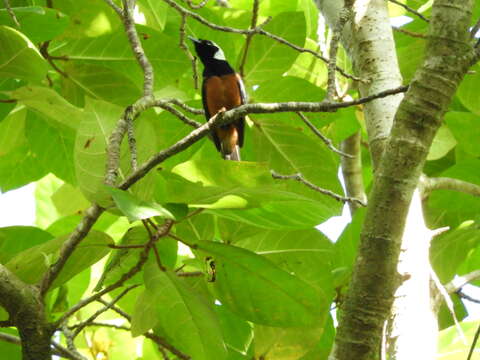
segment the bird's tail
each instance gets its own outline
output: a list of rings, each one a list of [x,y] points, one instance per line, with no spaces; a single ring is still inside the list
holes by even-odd
[[[240,150],[238,145],[235,145],[231,153],[229,154],[223,154],[223,158],[226,160],[239,161],[241,161]]]

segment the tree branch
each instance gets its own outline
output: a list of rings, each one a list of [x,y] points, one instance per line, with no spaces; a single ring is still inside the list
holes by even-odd
[[[407,11],[413,14],[422,20],[428,23],[429,23],[429,19],[428,19],[422,15],[422,14],[397,0],[388,0],[391,2],[399,6],[404,8]]]
[[[475,184],[470,183],[462,180],[451,178],[441,177],[435,178],[430,178],[423,175],[420,180],[420,183],[422,191],[422,196],[425,197],[429,195],[432,191],[437,190],[451,190],[465,193],[471,195],[476,196],[480,196],[480,186]]]
[[[273,170],[271,170],[272,177],[275,179],[288,180],[290,179],[298,181],[302,183],[315,191],[319,192],[323,194],[331,197],[338,201],[340,201],[344,203],[349,202],[353,202],[357,204],[362,206],[366,206],[366,203],[359,199],[352,198],[348,197],[344,197],[329,190],[319,187],[305,179],[302,174],[299,173],[291,175],[282,175],[277,173]]]
[[[344,157],[352,158],[354,157],[350,154],[337,149],[333,144],[331,140],[324,136],[308,119],[305,115],[300,112],[297,112],[297,113],[304,123],[311,129],[314,134],[320,138],[329,149],[338,154]]]
[[[250,33],[252,34],[247,34],[243,53],[239,68],[239,72],[242,78],[244,77],[244,67],[246,62],[247,56],[251,41],[254,35],[254,33]],[[255,29],[257,25],[258,17],[259,4],[259,0],[254,0],[253,2],[253,6],[251,22],[250,29]]]
[[[480,270],[476,270],[462,276],[458,277],[457,277],[451,281],[447,284],[445,286],[446,291],[450,294],[454,293],[458,291],[465,285],[472,282],[472,281],[479,280],[480,278]]]
[[[12,19],[15,24],[18,27],[16,28],[21,28],[21,26],[13,10],[10,5],[9,0],[4,0],[4,5],[7,11],[7,12]]]
[[[353,135],[343,141],[341,147],[343,151],[353,155],[352,157],[341,157],[341,167],[347,196],[359,199],[366,202],[366,196],[363,182],[361,148],[361,137],[360,130]],[[353,202],[349,202],[350,213],[353,215],[359,206]]]

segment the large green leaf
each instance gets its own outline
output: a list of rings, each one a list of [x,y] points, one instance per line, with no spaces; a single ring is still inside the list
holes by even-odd
[[[0,77],[9,77],[37,82],[44,78],[46,75],[48,65],[36,48],[34,44],[24,35],[20,32],[3,24],[0,28]]]
[[[59,251],[67,236],[61,236],[28,249],[19,253],[6,264],[7,268],[18,276],[22,280],[31,284],[39,281],[49,266],[57,260]],[[92,265],[106,255],[110,250],[108,246],[112,241],[110,237],[103,233],[95,231],[91,231],[87,236],[77,247],[73,253],[68,259],[63,269],[54,283],[54,287],[58,286],[66,282],[75,275]]]
[[[34,43],[50,40],[61,34],[65,30],[69,23],[69,17],[57,10],[38,6],[29,6],[27,7],[16,7],[12,8],[18,21],[21,25],[21,31]],[[5,9],[0,9],[0,24],[4,24],[14,28],[15,25],[11,17]]]
[[[457,143],[450,129],[446,126],[441,126],[436,134],[434,138],[428,154],[427,156],[427,160],[436,160],[446,155],[449,151],[455,147]]]
[[[143,201],[130,194],[129,192],[114,188],[108,188],[108,190],[112,196],[117,207],[129,220],[131,222],[157,216],[164,218],[172,219],[175,217],[168,210],[159,204],[154,202],[149,202]]]
[[[83,38],[76,41],[72,41],[52,50],[52,54],[59,55],[68,55],[69,59],[82,61],[92,64],[108,67],[127,77],[135,84],[140,87],[142,83],[143,78],[141,70],[127,40],[126,36],[122,31],[92,38]],[[152,29],[139,25],[138,30],[142,35],[141,39],[142,45],[153,67],[155,75],[155,85],[159,88],[169,84],[178,79],[189,67],[188,59],[184,54],[179,47],[171,45],[179,41]]]
[[[480,157],[480,148],[478,145],[478,140],[480,137],[480,121],[478,116],[472,113],[466,112],[449,111],[445,116],[446,123],[453,134],[457,142],[457,148],[458,148],[467,153],[476,157]]]
[[[74,38],[94,37],[116,31],[121,32],[121,21],[118,16],[106,2],[94,0],[82,0],[81,2],[74,0],[63,0],[54,3],[55,8],[70,16],[70,24],[63,34],[67,39]]]
[[[461,330],[460,332],[457,326],[452,326],[441,331],[439,337],[439,344],[438,357],[444,360],[463,360],[467,359],[471,347],[475,338],[478,327],[478,321],[472,321],[468,322],[464,322],[460,323]],[[480,351],[480,344],[477,342],[474,348],[474,354]]]
[[[95,99],[107,101],[117,105],[124,106],[130,105],[143,95],[141,91],[126,75],[115,71],[110,68],[93,64],[83,64],[76,62],[69,62],[64,70],[68,75],[68,80],[71,81],[85,92],[89,96]]]
[[[480,230],[475,226],[470,226],[449,231],[438,236],[433,239],[430,253],[432,265],[437,275],[442,283],[448,283],[458,272],[458,268],[462,262],[466,259],[470,251],[480,245]]]
[[[215,263],[215,280],[212,284],[219,301],[236,314],[245,319],[262,325],[291,327],[296,326],[308,326],[320,323],[328,309],[326,297],[322,292],[291,274],[281,269],[264,257],[238,247],[207,241],[196,242],[197,248],[211,255]]]
[[[298,55],[298,52],[266,36],[257,36],[253,38],[246,63],[245,79],[251,84],[257,84],[263,81],[271,80],[276,77],[281,77],[291,66]],[[274,17],[272,21],[265,26],[266,30],[286,39],[290,42],[299,46],[303,47],[306,36],[306,26],[304,14],[301,12],[286,12]]]
[[[327,299],[332,299],[334,295],[332,272],[333,244],[319,231],[315,229],[310,229],[306,230],[284,231],[263,231],[239,241],[234,245],[245,248],[265,257],[284,270],[315,287],[324,294]]]
[[[180,278],[170,271],[161,272],[154,261],[144,271],[145,282],[147,290],[146,294],[152,294],[150,301],[157,305],[154,315],[158,320],[157,326],[171,344],[175,346],[185,353],[199,360],[208,360],[213,359],[224,360],[227,355],[218,318],[211,304],[209,304]]]
[[[140,11],[145,17],[146,25],[158,31],[163,31],[165,24],[167,20],[167,15],[169,8],[168,4],[164,2],[153,0],[138,0],[138,6]]]
[[[480,85],[480,66],[477,64],[472,67],[472,73],[466,75],[463,81],[461,82],[457,92],[459,98],[463,105],[475,114],[480,115],[480,104],[478,101],[477,91]]]
[[[6,154],[7,155],[0,156],[0,177],[0,191],[3,192],[20,187],[38,179],[47,174],[48,171],[39,163],[34,153],[33,154],[28,145],[25,143]]]
[[[4,155],[25,143],[25,120],[26,110],[18,108],[16,110],[11,112],[0,124],[0,156]]]
[[[255,330],[255,352],[256,358],[274,359],[277,360],[297,360],[307,353],[315,346],[322,336],[323,330],[323,326],[307,327],[284,328],[255,325],[254,332]]]
[[[444,226],[456,227],[467,220],[475,219],[480,211],[480,204],[477,198],[471,195],[455,191],[447,190],[436,190],[430,194],[427,205],[428,205],[426,215],[432,228]],[[441,177],[448,177],[465,181],[478,185],[480,185],[480,161],[476,159],[472,159],[459,162],[440,174]]]
[[[27,226],[14,226],[10,227],[0,228],[0,263],[5,264],[15,255],[27,249],[45,242],[53,238],[53,236],[47,232],[35,227]]]
[[[121,108],[115,105],[101,101],[91,101],[87,104],[84,117],[78,128],[75,143],[75,150],[74,154],[76,175],[79,186],[85,196],[88,200],[97,202],[104,205],[110,203],[110,196],[106,188],[103,184],[105,172],[106,156],[106,148],[108,139],[115,126],[122,112]],[[120,178],[124,178],[123,173],[120,169],[119,174]]]
[[[25,86],[10,92],[11,97],[16,99],[21,104],[32,110],[37,111],[50,121],[54,122],[55,125],[67,127],[72,129],[76,129],[85,115],[81,109],[74,106],[68,102],[60,95],[55,91],[47,87],[33,86]]]
[[[1,353],[3,357],[7,358],[10,360],[19,360],[23,359],[22,354],[22,349],[19,345],[10,343],[5,341],[1,341],[0,344],[0,353]],[[0,331],[1,333],[5,333],[12,336],[19,337],[18,331],[16,329],[12,328],[2,328]]]
[[[77,187],[75,187],[69,184],[63,184],[52,196],[52,200],[60,216],[64,216],[76,214],[81,214],[90,204],[85,198]]]
[[[59,178],[71,184],[76,184],[73,156],[75,133],[73,129],[53,126],[44,116],[36,112],[28,111],[26,121],[26,135],[31,150],[35,155],[38,161],[45,169],[54,174]]]

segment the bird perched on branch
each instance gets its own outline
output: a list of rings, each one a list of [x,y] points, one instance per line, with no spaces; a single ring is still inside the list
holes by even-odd
[[[211,41],[189,37],[194,44],[196,52],[204,65],[202,89],[202,97],[205,113],[207,120],[222,110],[229,110],[238,106],[247,103],[246,94],[243,82],[239,74],[236,73],[226,60],[223,51],[218,45]],[[244,127],[245,119],[243,117],[231,123],[217,127],[212,133],[213,140],[217,148],[221,153],[224,159],[240,161],[239,148],[243,146],[244,134]]]

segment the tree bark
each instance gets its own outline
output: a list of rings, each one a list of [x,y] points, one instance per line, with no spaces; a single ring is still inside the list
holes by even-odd
[[[22,360],[51,360],[51,349],[50,344],[53,331],[47,322],[45,316],[44,308],[39,289],[32,285],[25,284],[0,263],[0,305],[6,309],[13,324],[18,329],[22,345]]]
[[[376,150],[372,149],[372,154],[378,163],[361,238],[358,256],[337,332],[335,358],[340,360],[347,359],[365,360],[378,358],[384,323],[390,313],[394,295],[400,279],[397,270],[397,265],[402,237],[411,199],[434,136],[440,126],[444,114],[459,84],[472,62],[474,53],[470,43],[468,29],[473,0],[457,1],[454,8],[449,0],[436,0],[433,7],[425,59],[411,83],[410,88],[398,109],[388,141],[384,141],[383,132],[377,132],[381,135],[374,140]],[[385,148],[383,155],[378,160],[379,148]],[[370,6],[379,5],[377,1],[371,1]],[[368,5],[364,16],[369,18]],[[372,124],[373,130],[380,130]]]

